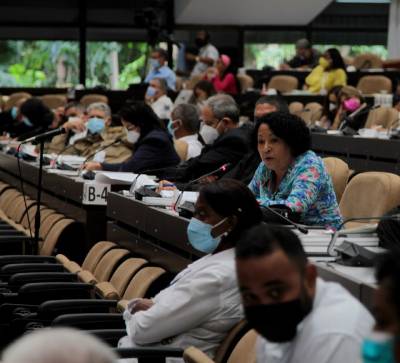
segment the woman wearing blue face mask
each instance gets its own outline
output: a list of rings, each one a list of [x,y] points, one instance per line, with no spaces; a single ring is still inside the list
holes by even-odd
[[[149,106],[143,102],[137,101],[128,101],[121,109],[119,113],[126,132],[126,138],[129,143],[133,145],[133,155],[123,163],[107,163],[89,162],[84,165],[87,170],[102,170],[140,173],[156,169],[172,167],[178,164],[180,160],[174,148],[172,140],[167,131],[162,127],[159,119]]]
[[[221,180],[203,187],[200,191],[194,218],[190,222],[188,228],[188,239],[194,249],[208,254],[191,264],[174,278],[170,285],[151,300],[143,299],[129,302],[127,310],[124,314],[128,336],[120,340],[120,346],[131,346],[150,344],[154,345],[167,340],[167,345],[184,349],[192,345],[207,353],[210,357],[214,357],[216,349],[230,329],[243,318],[243,314],[239,292],[237,285],[234,258],[234,246],[244,232],[261,221],[261,212],[254,197],[244,184],[234,180]]]
[[[362,357],[363,363],[400,363],[400,253],[397,251],[391,251],[380,257],[378,264],[376,273],[376,277],[379,287],[375,290],[373,304],[373,312],[376,322],[374,330],[369,337],[364,342],[362,346]]]

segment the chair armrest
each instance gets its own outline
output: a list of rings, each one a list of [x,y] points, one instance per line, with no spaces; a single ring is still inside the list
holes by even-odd
[[[21,302],[34,305],[39,305],[44,302],[50,300],[80,299],[90,299],[93,295],[93,286],[89,284],[70,282],[47,282],[43,283],[32,283],[23,285],[18,292],[18,301]]]
[[[71,314],[61,315],[54,319],[51,325],[54,326],[65,326],[76,327],[80,329],[86,330],[103,329],[125,329],[125,323],[122,314],[113,314],[101,313],[99,314]]]
[[[12,275],[8,281],[8,287],[13,291],[17,292],[20,287],[24,285],[29,283],[50,282],[79,282],[76,274],[69,273],[65,272],[30,272],[28,273],[19,273]]]
[[[115,288],[110,282],[106,281],[102,282],[100,282],[96,284],[95,289],[96,289],[96,293],[105,299],[119,300],[120,298],[118,291]]]
[[[93,285],[97,283],[98,282],[96,278],[90,271],[84,270],[82,272],[81,270],[78,274],[79,279],[83,282],[93,284]]]
[[[6,265],[11,264],[32,263],[55,263],[57,262],[54,256],[49,256],[27,255],[8,255],[4,256],[0,256],[0,268]]]
[[[123,299],[125,300],[120,300],[117,305],[117,310],[122,313],[123,312],[126,310],[129,300]]]
[[[17,264],[10,264],[3,266],[0,270],[0,276],[3,281],[9,279],[13,275],[17,273],[38,272],[65,272],[63,265],[59,264],[45,263],[19,263]]]
[[[41,304],[38,308],[38,317],[45,319],[53,319],[60,315],[71,314],[98,313],[107,313],[114,312],[116,307],[117,301],[113,300],[87,299],[75,299],[73,300],[53,300],[47,301]]]

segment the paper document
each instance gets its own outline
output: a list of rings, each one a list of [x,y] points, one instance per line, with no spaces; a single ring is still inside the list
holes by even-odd
[[[137,174],[132,173],[120,172],[107,172],[99,171],[101,172],[96,172],[95,179],[95,180],[102,183],[111,184],[124,184],[129,185],[133,182],[137,175]]]

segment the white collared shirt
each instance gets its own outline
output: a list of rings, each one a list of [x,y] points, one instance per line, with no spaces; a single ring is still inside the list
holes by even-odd
[[[219,53],[216,47],[210,43],[209,43],[199,49],[199,57],[208,58],[210,58],[214,60],[214,65],[217,60],[218,60],[219,56]],[[195,65],[192,71],[191,76],[198,75],[203,73],[206,72],[209,65],[200,61],[198,61]]]
[[[188,160],[194,157],[197,157],[201,152],[203,147],[202,143],[198,140],[198,136],[199,135],[195,134],[194,135],[190,135],[179,138],[179,141],[183,141],[187,143],[188,145],[187,153],[185,161],[186,160]]]
[[[361,344],[363,340],[371,331],[374,321],[371,315],[364,306],[339,284],[326,282],[318,278],[315,297],[312,311],[299,326],[297,334],[293,341],[286,343],[272,343],[263,338],[259,337],[256,344],[257,356],[257,363],[354,363],[361,362]]]
[[[194,262],[176,276],[169,286],[154,297],[154,305],[146,311],[140,311],[133,315],[129,313],[124,313],[128,336],[121,339],[119,343],[119,347],[133,347],[139,345],[158,344],[166,339],[168,346],[184,349],[193,345],[213,357],[215,351],[229,330],[244,317],[236,277],[234,257],[234,249],[230,249],[212,255],[208,255]]]
[[[172,100],[166,95],[163,95],[155,101],[151,103],[150,107],[151,106],[153,110],[160,119],[169,119],[170,117],[173,106]]]

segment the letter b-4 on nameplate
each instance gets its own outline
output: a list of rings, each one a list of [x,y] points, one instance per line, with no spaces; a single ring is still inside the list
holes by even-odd
[[[88,182],[83,185],[82,203],[86,205],[107,205],[107,196],[111,189],[110,184],[107,184],[95,182]]]

